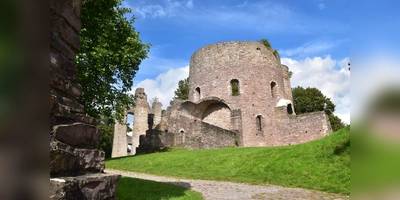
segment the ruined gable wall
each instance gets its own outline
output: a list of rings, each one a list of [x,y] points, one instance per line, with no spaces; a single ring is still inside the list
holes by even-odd
[[[161,118],[162,106],[163,106],[161,102],[157,102],[153,104],[151,109],[150,113],[153,114],[153,124],[152,129],[156,129],[154,128],[161,123]]]

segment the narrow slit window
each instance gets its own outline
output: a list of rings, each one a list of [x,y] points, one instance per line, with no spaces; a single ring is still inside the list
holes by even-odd
[[[237,79],[233,79],[232,81],[231,79],[231,84],[232,96],[238,96],[239,94],[239,81]]]
[[[199,87],[197,87],[196,90],[198,96],[200,99],[201,92]]]
[[[261,121],[262,117],[263,116],[259,115],[256,117],[257,127],[258,131],[262,131],[262,126]]]
[[[276,82],[271,82],[271,95],[274,99],[276,96]]]
[[[287,113],[289,114],[293,114],[292,104],[288,104],[287,107]]]

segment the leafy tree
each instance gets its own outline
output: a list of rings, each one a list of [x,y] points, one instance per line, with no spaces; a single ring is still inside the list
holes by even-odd
[[[173,99],[181,99],[186,100],[188,99],[189,89],[189,78],[185,78],[187,79],[180,80],[178,83],[178,88],[174,91],[175,95]]]
[[[309,87],[305,89],[299,86],[292,89],[293,101],[295,109],[296,114],[311,113],[309,112],[323,111],[327,114],[330,120],[331,126],[334,131],[338,130],[346,126],[346,124],[342,122],[340,118],[334,115],[335,107],[336,107],[330,99],[323,95],[321,91],[316,88],[311,88]]]
[[[101,115],[100,116],[99,123],[97,127],[98,128],[99,128],[101,132],[99,149],[103,150],[105,153],[105,157],[107,158],[111,157],[113,141],[114,125],[114,124],[113,120],[110,120],[107,116]]]
[[[85,106],[85,113],[100,120],[101,115],[105,115],[111,122],[115,119],[122,121],[125,110],[133,106],[134,102],[133,95],[127,93],[132,87],[134,77],[142,60],[146,58],[151,44],[143,44],[139,37],[139,33],[135,31],[132,25],[135,19],[133,16],[129,21],[123,16],[133,10],[121,7],[122,0],[84,0],[82,5],[81,14],[82,28],[80,33],[81,47],[81,51],[76,57],[76,62],[78,70],[77,77],[77,81],[82,88],[82,94],[79,102]]]

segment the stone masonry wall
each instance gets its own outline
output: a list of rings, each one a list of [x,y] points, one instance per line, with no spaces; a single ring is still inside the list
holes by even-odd
[[[195,122],[191,125],[198,128],[192,128],[193,132],[186,132],[173,133],[157,130],[147,130],[146,135],[140,136],[140,146],[136,149],[136,153],[144,153],[159,152],[164,151],[170,147],[177,146],[185,147],[185,148],[193,150],[196,149],[208,149],[229,147],[238,146],[238,142],[237,132],[226,130],[222,128],[206,123],[202,122]]]
[[[126,156],[127,154],[127,144],[132,141],[128,141],[127,132],[127,127],[125,124],[121,124],[117,122],[116,122],[114,126],[114,130],[113,143],[112,153],[111,157],[113,158],[115,157]],[[126,121],[126,117],[122,120]]]
[[[231,130],[231,119],[230,121],[231,116],[231,112],[229,108],[224,104],[221,103],[217,104],[213,104],[208,107],[204,112],[202,117],[202,121],[228,130]]]
[[[163,106],[161,102],[157,102],[153,104],[151,109],[151,113],[154,115],[153,120],[153,124],[152,129],[153,129],[158,125],[161,123],[161,118],[162,106]]]
[[[140,136],[140,143],[139,147],[137,147],[136,151],[137,155],[138,153],[142,153],[161,152],[166,150],[170,147],[175,146],[175,140],[176,134],[158,130],[148,130],[145,135]]]
[[[80,42],[78,34],[81,28],[81,22],[79,17],[82,0],[50,0],[50,128],[50,199],[115,199],[115,195],[120,175],[111,175],[102,173],[105,167],[104,162],[104,152],[96,149],[100,142],[100,131],[96,128],[97,122],[95,119],[86,116],[82,107],[77,101],[81,94],[81,90],[76,81],[76,74],[77,70],[74,61],[76,52],[80,50]]]
[[[238,133],[233,131],[227,130],[207,123],[203,123],[201,124],[201,128],[202,136],[200,142],[200,149],[208,149],[219,148],[230,147],[239,146],[239,142]]]
[[[128,123],[133,124],[132,131],[132,136],[127,136],[127,128],[125,124],[121,124],[116,121],[114,132],[113,146],[112,153],[112,157],[118,157],[132,155],[136,155],[136,149],[139,145],[139,137],[146,134],[146,132],[149,128],[149,115],[150,111],[149,109],[149,105],[147,101],[147,94],[145,93],[143,88],[137,88],[135,92],[135,106],[127,111],[127,114],[133,114],[133,121],[129,121]],[[127,150],[128,143],[131,145],[131,150],[129,153]]]
[[[281,134],[279,138],[277,136],[276,145],[283,145],[298,144],[307,142],[321,138],[333,132],[330,123],[328,116],[326,115],[324,111],[319,111],[321,112],[316,112],[303,114],[292,116],[285,120],[279,120],[278,122],[280,129]]]
[[[199,102],[206,98],[217,97],[224,100],[231,110],[241,110],[241,131],[242,138],[241,143],[245,146],[261,146],[270,142],[260,136],[259,126],[256,122],[258,116],[262,117],[264,126],[263,129],[264,132],[272,133],[277,131],[271,118],[274,118],[274,108],[281,99],[286,99],[291,100],[291,93],[290,82],[288,78],[288,68],[282,65],[278,54],[273,49],[269,48],[258,42],[223,42],[205,46],[194,53],[191,58],[189,77],[189,100],[195,102]],[[238,82],[239,88],[239,96],[232,96],[232,81]],[[216,122],[210,121],[207,123],[216,124]]]

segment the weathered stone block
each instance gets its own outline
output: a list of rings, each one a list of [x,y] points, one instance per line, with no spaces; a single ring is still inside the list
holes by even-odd
[[[80,31],[82,24],[77,12],[73,9],[73,6],[66,1],[62,1],[58,0],[59,1],[50,1],[50,9],[62,16],[68,23],[71,26],[76,30],[74,31]]]
[[[59,52],[67,58],[71,60],[75,59],[75,55],[76,55],[75,51],[70,47],[60,38],[59,33],[54,32],[50,32],[50,50],[52,51],[53,49],[58,51]]]
[[[51,73],[50,76],[50,85],[53,89],[57,89],[58,91],[58,93],[63,93],[62,97],[63,96],[66,96],[73,99],[77,99],[80,97],[81,93],[81,87],[74,81],[67,80],[60,76],[59,76],[56,74]]]
[[[114,175],[102,173],[96,174],[89,174],[80,176],[72,177],[66,177],[50,178],[50,199],[67,200],[91,200],[95,199],[108,200],[116,199],[115,196],[118,184],[118,180],[120,179],[120,175]]]
[[[50,68],[50,72],[53,73],[58,76],[72,81],[76,81],[76,77],[77,69],[74,62],[64,58],[64,57],[57,55],[59,54],[50,53],[50,61],[51,63]]]
[[[53,32],[59,33],[59,34],[64,41],[76,50],[79,51],[80,49],[80,40],[76,30],[72,29],[63,18],[59,17],[55,15],[51,15],[50,18],[50,31]]]
[[[66,143],[75,147],[93,148],[97,148],[100,142],[100,130],[99,130],[94,126],[86,124],[80,123],[73,123],[75,124],[61,125],[54,126],[52,133],[54,134],[55,138],[56,139],[62,142]]]
[[[105,162],[105,154],[103,151],[95,149],[83,149],[75,148],[64,143],[58,141],[52,140],[50,143],[50,173],[52,177],[71,175],[79,175],[84,174],[88,172],[101,172],[104,170]]]
[[[80,122],[88,124],[95,126],[97,125],[97,121],[95,118],[89,117],[82,113],[74,112],[70,107],[63,105],[59,103],[54,103],[53,106],[51,116],[51,126],[57,125],[60,124],[70,124],[78,122]]]

